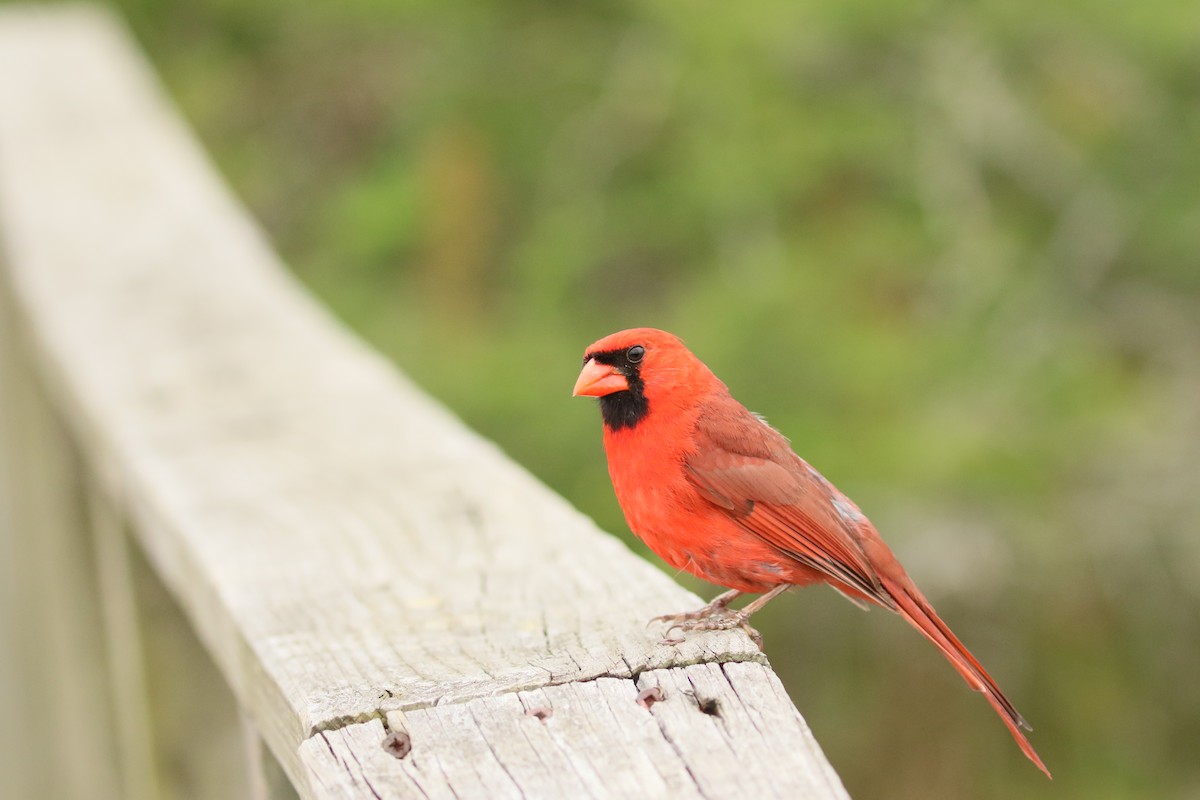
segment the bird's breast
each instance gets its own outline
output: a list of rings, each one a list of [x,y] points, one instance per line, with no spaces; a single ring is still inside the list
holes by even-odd
[[[725,512],[704,498],[687,478],[685,466],[688,451],[684,449],[674,451],[660,446],[639,446],[632,435],[635,431],[625,430],[605,438],[610,475],[616,496],[630,529],[657,555],[673,568],[686,571],[712,583],[749,592],[762,592],[782,583],[808,583],[795,570],[795,565],[763,541],[740,526]]]

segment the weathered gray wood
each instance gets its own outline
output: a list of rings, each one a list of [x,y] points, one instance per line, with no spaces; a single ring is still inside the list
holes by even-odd
[[[114,713],[108,694],[108,676],[78,461],[61,424],[50,411],[15,328],[6,287],[0,286],[0,499],[0,682],[0,793],[7,797],[90,797],[99,800],[122,798],[113,732]]]
[[[318,734],[300,746],[303,761],[333,797],[357,797],[363,787],[384,797],[523,797],[534,786],[543,797],[784,797],[844,797],[839,779],[822,759],[797,759],[795,748],[811,749],[811,735],[770,669],[757,663],[710,663],[643,673],[638,679],[602,678],[413,711],[404,715],[404,726],[412,737],[412,752],[404,759],[395,759],[378,746],[386,733],[382,721],[373,720]],[[640,689],[661,686],[664,699],[645,708],[636,702]]]
[[[150,726],[162,797],[196,800],[225,800],[252,796],[252,781],[245,751],[243,713],[227,682],[195,634],[183,612],[145,558],[140,547],[134,545],[126,548],[129,572],[133,584],[144,662],[144,674],[149,696]]]
[[[241,719],[242,725],[244,757],[248,782],[247,800],[294,800],[297,796],[294,788],[283,772],[277,761],[266,745],[256,727],[249,718],[243,715]]]
[[[294,282],[213,171],[121,31],[101,12],[85,8],[11,7],[0,12],[0,221],[7,274],[38,365],[83,454],[185,612],[245,710],[303,797],[440,796],[731,796],[842,797],[844,791],[756,647],[741,632],[711,632],[665,647],[645,620],[700,602],[628,551],[447,413],[336,324]],[[383,750],[384,721],[400,711],[413,741],[413,753],[399,760]],[[668,698],[648,711],[636,704],[636,682],[661,681]],[[719,718],[690,705],[684,687],[719,698]],[[560,709],[546,721],[523,714],[532,701]]]
[[[150,800],[163,796],[150,721],[149,694],[145,673],[145,662],[127,538],[123,523],[108,497],[91,480],[86,490],[89,521],[93,536],[97,567],[100,605],[103,615],[113,703],[121,711],[114,716],[121,768],[123,796],[127,800]]]

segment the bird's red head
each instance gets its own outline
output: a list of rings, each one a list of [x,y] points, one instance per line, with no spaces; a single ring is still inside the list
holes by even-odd
[[[650,328],[635,328],[614,333],[590,345],[585,352],[583,368],[574,387],[573,396],[591,396],[599,398],[606,427],[612,431],[635,427],[649,412],[651,406],[669,406],[683,401],[714,378],[705,366],[690,352],[679,338],[662,330]]]

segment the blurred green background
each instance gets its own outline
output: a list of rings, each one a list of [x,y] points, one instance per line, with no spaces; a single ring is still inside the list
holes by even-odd
[[[859,798],[1200,797],[1200,469],[1200,8],[1193,3],[796,1],[726,2],[345,1],[338,3],[128,0],[118,5],[219,166],[298,274],[337,314],[469,423],[635,548],[610,491],[594,404],[568,396],[586,344],[632,324],[662,327],[680,334],[748,406],[764,414],[871,515],[921,586],[1038,730],[1031,738],[1057,778],[1051,784],[1025,761],[991,711],[920,636],[883,611],[865,615],[827,590],[781,598],[757,618],[771,659],[852,794]]]

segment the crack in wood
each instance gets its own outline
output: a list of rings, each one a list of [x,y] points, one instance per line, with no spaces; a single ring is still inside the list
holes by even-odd
[[[386,727],[386,714],[390,712],[407,712],[442,706],[468,703],[481,698],[531,691],[548,687],[572,684],[584,684],[607,678],[632,681],[635,685],[643,673],[654,670],[671,670],[706,664],[755,663],[770,667],[764,654],[723,653],[719,657],[687,659],[656,666],[644,665],[634,668],[624,656],[619,657],[628,668],[628,672],[608,671],[582,676],[557,678],[547,670],[549,678],[546,682],[531,682],[512,686],[501,691],[481,689],[478,693],[457,693],[452,699],[446,700],[444,696],[431,701],[427,700],[383,706],[357,714],[335,716],[314,725],[309,730],[306,736],[310,737],[378,719],[383,720]],[[386,689],[382,691],[394,699],[399,696],[394,689]]]

